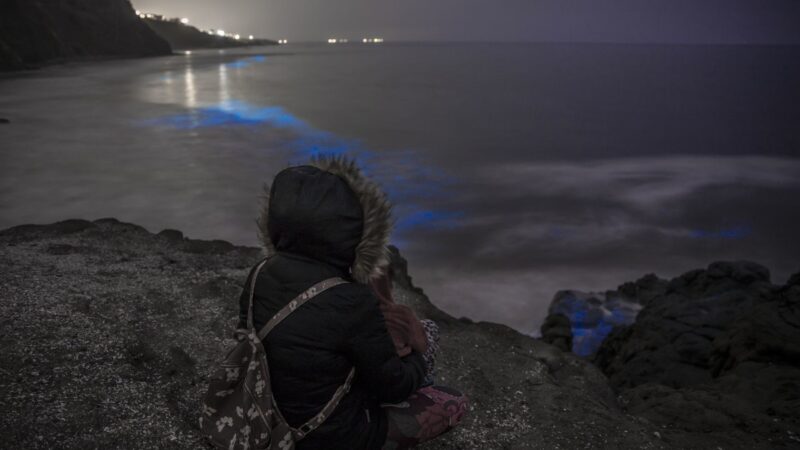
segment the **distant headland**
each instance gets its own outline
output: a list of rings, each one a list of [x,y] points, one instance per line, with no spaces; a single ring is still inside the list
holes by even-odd
[[[159,56],[172,54],[174,49],[218,48],[278,44],[274,41],[225,34],[222,30],[215,30],[213,36],[178,20],[149,14],[138,14],[127,0],[83,0],[79,3],[60,0],[4,0],[0,4],[0,71],[33,69],[43,65],[68,61]]]
[[[0,5],[0,70],[17,70],[35,68],[45,64],[76,60],[104,58],[137,57],[168,55],[172,53],[169,43],[154,32],[137,16],[128,0],[85,0],[77,2],[34,0],[5,0]]]
[[[207,48],[220,48],[241,47],[257,45],[277,45],[278,41],[257,38],[252,35],[243,35],[227,32],[221,29],[202,30],[190,25],[187,18],[170,18],[155,14],[143,13],[137,11],[137,15],[154,31],[160,36],[168,41],[173,50],[187,50]]]

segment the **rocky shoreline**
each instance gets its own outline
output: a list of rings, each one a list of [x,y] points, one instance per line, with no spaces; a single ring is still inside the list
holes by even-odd
[[[261,256],[261,250],[223,242],[187,239],[180,231],[167,230],[154,234],[141,227],[111,219],[71,220],[49,225],[25,225],[0,231],[2,283],[0,289],[0,391],[0,440],[10,448],[203,448],[196,428],[199,406],[208,372],[231,341],[231,332],[236,320],[238,296],[248,270]],[[717,417],[719,392],[694,386],[698,393],[690,395],[680,387],[648,379],[632,389],[646,389],[632,396],[620,380],[631,353],[641,366],[648,358],[635,339],[640,321],[657,315],[657,306],[675,303],[675,295],[684,295],[688,304],[700,285],[725,291],[730,273],[714,284],[705,270],[665,301],[646,304],[630,331],[615,330],[602,346],[600,365],[613,381],[589,361],[501,325],[453,318],[435,307],[412,281],[405,261],[395,250],[393,263],[398,274],[395,292],[398,301],[412,306],[421,316],[435,319],[443,329],[438,382],[455,386],[470,395],[473,407],[463,426],[422,449],[719,448],[789,448],[797,446],[798,418],[785,415],[798,401],[797,391],[776,392],[787,409],[759,412],[760,404],[747,410],[759,419],[744,427],[735,421],[716,421],[713,426],[687,426],[693,417]],[[770,367],[772,346],[752,348],[751,342],[761,342],[768,319],[738,326],[723,339],[715,339],[713,370],[723,375],[738,371],[741,382],[748,360]],[[782,317],[796,317],[800,277],[793,284],[774,288],[758,277],[748,285],[756,292],[780,293],[772,300],[783,309]],[[758,317],[773,317],[771,302],[759,298],[752,307],[765,310]],[[670,407],[682,411],[686,420],[671,424]],[[777,385],[791,390],[790,381],[778,377]],[[797,367],[791,358],[775,365]]]

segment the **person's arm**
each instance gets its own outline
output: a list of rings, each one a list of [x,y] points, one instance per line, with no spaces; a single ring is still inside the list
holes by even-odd
[[[347,336],[345,352],[355,367],[357,376],[363,380],[367,388],[380,402],[393,403],[404,401],[419,388],[425,376],[425,363],[421,354],[415,350],[402,358],[397,355],[395,346],[388,332],[383,315],[379,307],[378,299],[373,295],[366,295],[358,299],[349,323],[353,326],[347,331]]]

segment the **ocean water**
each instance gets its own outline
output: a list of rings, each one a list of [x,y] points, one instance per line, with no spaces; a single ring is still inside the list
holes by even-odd
[[[0,115],[12,123],[0,126],[0,228],[26,223],[47,223],[70,218],[116,217],[157,231],[176,227],[192,238],[225,239],[238,244],[257,245],[255,222],[263,183],[289,164],[299,164],[315,153],[347,153],[357,158],[365,171],[381,182],[395,204],[396,229],[393,240],[409,261],[411,275],[435,303],[453,315],[504,323],[524,332],[536,331],[558,289],[606,290],[650,272],[667,278],[721,259],[751,259],[768,266],[779,283],[800,267],[800,48],[788,46],[696,46],[576,44],[355,44],[351,45],[298,45],[218,51],[201,51],[160,58],[66,65],[0,78]]]

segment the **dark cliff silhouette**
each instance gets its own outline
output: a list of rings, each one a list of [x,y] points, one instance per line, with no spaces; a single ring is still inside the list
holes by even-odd
[[[31,69],[46,63],[78,59],[157,56],[171,54],[169,43],[151,30],[136,14],[128,0],[3,0],[0,4],[0,70]]]

